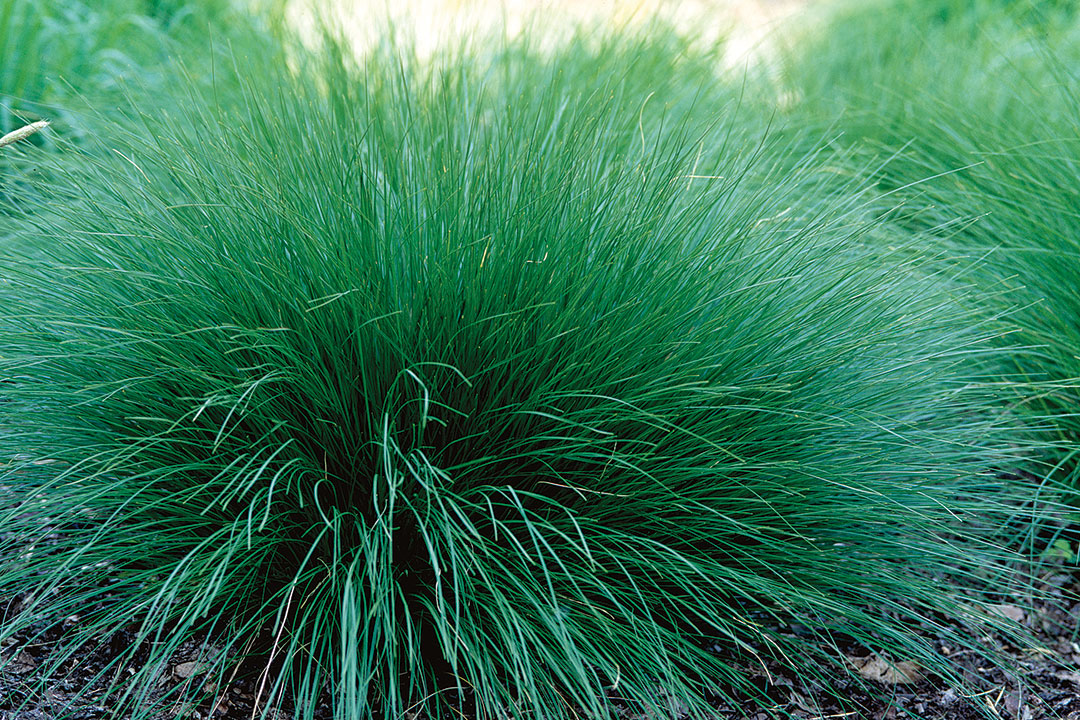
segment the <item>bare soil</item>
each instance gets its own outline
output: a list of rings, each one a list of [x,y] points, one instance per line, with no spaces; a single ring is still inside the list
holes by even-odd
[[[1077,619],[1080,614],[1080,575],[1064,566],[1042,578],[1047,598],[1033,607],[1002,606],[1004,612],[1030,629],[1039,642],[1039,651],[1018,647],[1003,638],[985,638],[1008,659],[1005,668],[984,666],[976,656],[937,642],[939,653],[950,657],[961,670],[970,691],[961,691],[902,662],[892,666],[853,647],[843,650],[859,665],[859,676],[833,685],[831,693],[792,674],[777,663],[747,671],[768,701],[745,699],[736,706],[717,700],[714,705],[716,719],[768,720],[776,717],[815,720],[889,720],[909,718],[948,720],[1007,720],[1080,719],[1080,639],[1077,635]],[[131,645],[136,628],[118,633],[56,678],[42,684],[40,673],[76,621],[57,626],[34,628],[0,647],[0,720],[51,720],[61,715],[76,720],[112,720],[116,718],[98,675],[112,662],[112,654]],[[159,720],[226,720],[259,717],[264,708],[258,699],[259,668],[241,666],[216,706],[172,707]],[[193,642],[181,647],[159,680],[158,693],[166,695],[198,674],[197,660],[206,643]],[[288,703],[269,710],[272,720],[294,720]],[[616,708],[617,720],[647,720],[625,708]],[[331,720],[333,713],[328,697],[315,720]],[[0,623],[20,599],[13,597],[0,607]],[[420,712],[408,720],[429,720]]]

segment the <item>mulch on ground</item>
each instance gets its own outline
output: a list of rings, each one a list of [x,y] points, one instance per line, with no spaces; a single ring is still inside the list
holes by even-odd
[[[1077,620],[1080,616],[1080,575],[1064,566],[1042,578],[1046,598],[1032,607],[1002,605],[1002,611],[1031,630],[1040,644],[1037,650],[1019,647],[1002,638],[985,638],[1008,659],[1003,667],[987,667],[974,655],[937,642],[939,653],[952,659],[973,691],[962,692],[933,676],[925,677],[915,665],[901,662],[892,665],[852,647],[846,651],[861,678],[838,679],[831,695],[773,662],[748,672],[769,701],[747,699],[736,707],[717,699],[714,705],[717,720],[749,717],[756,720],[784,717],[812,720],[893,720],[906,717],[946,720],[1039,720],[1055,718],[1080,720],[1080,638],[1077,634]],[[35,628],[8,640],[0,650],[0,720],[50,720],[62,714],[74,720],[101,720],[114,717],[101,675],[117,652],[133,643],[136,627],[120,632],[43,685],[40,674],[64,639],[64,634],[78,622],[77,616],[59,626]],[[173,705],[159,720],[221,720],[260,717],[263,710],[259,667],[240,668],[217,703],[194,707]],[[182,646],[162,673],[157,690],[164,697],[181,685],[197,680],[207,644],[193,641]],[[288,703],[267,710],[271,720],[294,720]],[[617,720],[648,720],[628,708],[616,707]],[[21,599],[8,597],[0,606],[1,623]],[[328,697],[314,720],[329,720],[334,714]],[[428,720],[422,713],[410,714],[409,720]]]

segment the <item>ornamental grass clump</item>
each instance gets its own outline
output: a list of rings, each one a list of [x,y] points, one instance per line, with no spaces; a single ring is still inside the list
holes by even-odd
[[[319,62],[298,57],[291,72],[251,68],[244,93],[176,115],[148,113],[103,152],[66,146],[39,203],[15,224],[0,259],[0,445],[6,506],[0,514],[0,641],[17,648],[60,635],[41,673],[43,685],[108,650],[95,695],[132,718],[220,699],[236,676],[254,676],[263,715],[284,704],[301,719],[328,701],[336,718],[445,716],[558,718],[608,714],[616,704],[662,715],[707,715],[709,698],[762,695],[756,668],[779,662],[829,690],[832,679],[855,671],[848,654],[914,664],[962,683],[925,631],[992,659],[979,629],[1008,621],[979,609],[1016,589],[1000,529],[1033,491],[1004,474],[1017,451],[1001,437],[1011,423],[979,381],[991,331],[968,309],[964,277],[933,256],[917,261],[868,214],[856,177],[843,193],[813,155],[794,159],[739,107],[738,93],[677,54],[589,53],[586,41],[546,55],[517,42],[496,52],[458,51],[424,64],[377,52],[356,67],[328,49]],[[159,683],[175,652],[200,646],[200,673],[175,687]],[[642,73],[632,59],[648,56],[690,73]]]

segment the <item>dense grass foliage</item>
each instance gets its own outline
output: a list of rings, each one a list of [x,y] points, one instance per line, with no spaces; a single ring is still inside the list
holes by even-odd
[[[651,40],[577,41],[551,56],[514,43],[495,52],[451,51],[430,65],[376,53],[355,68],[331,50],[290,70],[251,67],[242,93],[135,118],[104,149],[65,144],[35,205],[13,221],[0,262],[0,448],[6,505],[0,513],[0,596],[11,609],[0,640],[45,634],[80,615],[45,674],[55,676],[134,622],[139,642],[116,651],[106,678],[115,712],[144,718],[179,701],[213,699],[236,669],[265,679],[264,709],[288,701],[306,719],[327,695],[338,718],[403,717],[406,711],[498,717],[606,715],[615,701],[660,715],[707,714],[709,693],[758,692],[749,669],[768,656],[822,681],[851,670],[846,651],[911,661],[962,684],[919,627],[978,653],[982,626],[1008,623],[979,609],[1011,591],[1007,526],[1036,489],[1005,478],[1017,461],[1016,422],[985,379],[998,325],[970,308],[971,283],[949,258],[914,252],[921,236],[900,233],[872,213],[859,179],[837,179],[835,158],[791,153],[710,74],[710,63],[662,35]],[[191,639],[204,643],[206,673],[162,696],[156,686],[173,651]]]
[[[1031,349],[1010,354],[1001,372],[1033,383],[1024,390],[1021,405],[1053,427],[1059,447],[1050,464],[1075,473],[1074,454],[1080,442],[1080,301],[1075,290],[1080,273],[1080,111],[1076,70],[1078,25],[1075,3],[974,3],[940,14],[950,3],[920,5],[922,13],[902,0],[848,11],[835,18],[813,48],[813,71],[821,77],[812,81],[806,56],[795,56],[786,92],[799,97],[790,117],[795,125],[829,123],[849,158],[853,152],[882,159],[879,185],[908,206],[901,230],[937,234],[939,243],[986,255],[980,285],[1012,288],[998,297],[1013,305],[1014,343]],[[894,37],[897,41],[871,50],[872,38]],[[994,302],[982,301],[983,306],[997,312]]]

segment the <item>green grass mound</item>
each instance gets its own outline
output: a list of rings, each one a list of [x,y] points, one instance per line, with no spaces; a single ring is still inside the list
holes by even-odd
[[[431,715],[556,718],[607,715],[615,702],[662,715],[707,715],[709,694],[759,693],[749,671],[766,657],[820,680],[853,671],[843,653],[853,646],[959,680],[917,626],[978,652],[985,587],[1009,591],[1004,525],[1034,490],[1004,479],[1016,453],[1003,437],[1013,422],[981,381],[994,330],[968,307],[965,279],[940,257],[921,258],[869,213],[859,187],[773,142],[702,62],[653,42],[629,42],[621,53],[580,42],[550,57],[513,44],[495,53],[453,52],[428,65],[375,54],[360,64],[297,61],[294,75],[253,70],[245,94],[164,117],[147,110],[142,126],[99,152],[68,146],[0,256],[0,444],[6,464],[0,486],[13,499],[0,515],[0,596],[10,608],[0,639],[43,636],[78,612],[46,674],[57,676],[134,622],[138,642],[118,651],[105,677],[114,711],[136,717],[219,694],[241,659],[267,679],[264,709],[286,697],[302,719],[327,695],[338,718],[398,717],[422,707]],[[172,653],[186,641],[209,639],[205,674],[163,696],[156,684]]]

